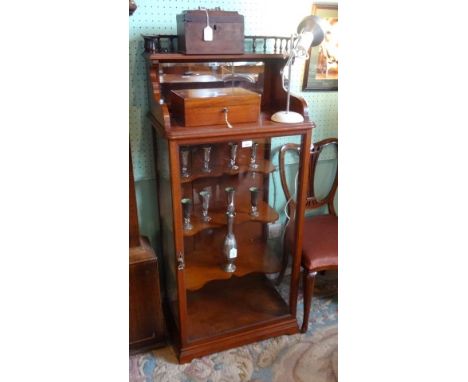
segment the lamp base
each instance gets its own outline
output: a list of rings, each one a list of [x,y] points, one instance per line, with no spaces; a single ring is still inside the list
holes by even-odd
[[[279,111],[272,115],[271,120],[276,122],[285,123],[300,123],[304,121],[304,119],[302,115],[296,112],[289,111]]]

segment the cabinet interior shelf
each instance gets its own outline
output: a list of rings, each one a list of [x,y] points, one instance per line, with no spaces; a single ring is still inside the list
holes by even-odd
[[[208,211],[208,215],[211,217],[211,221],[206,222],[202,220],[201,208],[198,205],[194,210],[194,212],[191,217],[191,223],[193,227],[191,230],[184,230],[184,236],[189,237],[194,236],[200,232],[207,229],[222,227],[227,225],[226,209],[213,209]],[[237,225],[247,222],[255,222],[270,223],[278,220],[279,216],[278,212],[270,206],[265,201],[258,201],[258,216],[250,216],[250,206],[241,206],[236,209],[236,214],[234,220],[234,224]]]
[[[196,290],[202,287],[211,280],[225,280],[230,279],[233,275],[238,276],[243,276],[250,273],[259,272],[270,274],[279,272],[281,267],[281,260],[276,251],[275,245],[265,240],[238,240],[238,256],[235,263],[237,270],[233,273],[228,273],[223,270],[223,266],[226,261],[222,252],[224,238],[226,231],[225,229],[214,229],[209,234],[212,236],[208,239],[200,239],[201,243],[189,253],[185,255],[185,282],[187,290]]]
[[[236,175],[248,172],[255,172],[259,173],[268,174],[274,172],[276,168],[271,162],[264,160],[259,160],[258,163],[259,167],[255,169],[249,168],[249,165],[243,164],[239,164],[239,169],[233,170],[227,167],[222,167],[214,166],[211,172],[207,173],[200,170],[194,172],[188,177],[181,177],[181,183],[189,183],[197,179],[213,177],[218,177],[224,175]]]

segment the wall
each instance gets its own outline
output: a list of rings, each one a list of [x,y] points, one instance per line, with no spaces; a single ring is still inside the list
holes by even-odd
[[[262,2],[254,2],[250,0],[216,0],[200,1],[178,0],[165,1],[161,0],[137,0],[138,9],[129,19],[129,60],[130,100],[129,109],[130,140],[132,153],[141,233],[150,237],[151,241],[155,241],[159,227],[156,219],[158,207],[156,197],[155,174],[153,162],[153,151],[149,124],[145,117],[148,109],[145,65],[141,54],[143,50],[143,40],[140,34],[176,34],[176,15],[185,10],[201,7],[212,8],[219,6],[224,10],[234,10],[245,16],[245,35],[275,35],[288,36],[295,31],[300,20],[311,13],[312,1],[291,0],[286,3]],[[301,92],[303,68],[304,64],[297,64],[293,71],[293,92],[302,95],[308,103],[311,117],[317,125],[313,137],[314,141],[337,135],[338,121],[338,92]]]

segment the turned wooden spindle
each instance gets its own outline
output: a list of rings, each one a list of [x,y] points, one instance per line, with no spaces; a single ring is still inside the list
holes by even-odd
[[[172,37],[169,37],[170,41],[169,44],[169,52],[173,52],[175,51],[174,42],[174,40],[178,37],[174,36],[170,36]]]
[[[245,41],[252,41],[252,45],[246,47],[246,52],[267,54],[267,50],[274,54],[281,54],[288,48],[289,42],[289,38],[280,36],[244,36]],[[177,50],[179,40],[177,35],[165,35],[160,34],[156,35],[143,35],[145,52],[153,54],[160,53],[175,53]],[[272,46],[268,46],[270,40],[273,40]],[[263,44],[263,49],[259,49],[259,44]]]

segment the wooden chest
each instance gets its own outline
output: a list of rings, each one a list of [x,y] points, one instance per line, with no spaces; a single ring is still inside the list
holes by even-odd
[[[261,95],[255,92],[239,87],[231,87],[227,88],[191,89],[172,90],[170,94],[171,110],[178,120],[185,126],[227,125],[226,118],[230,124],[240,123],[253,122],[258,120],[260,112],[260,107]]]
[[[177,22],[178,46],[178,50],[186,54],[240,54],[244,53],[244,17],[237,12],[233,11],[209,10],[188,10],[176,16]],[[211,41],[207,41],[203,30],[209,25],[211,29]]]

